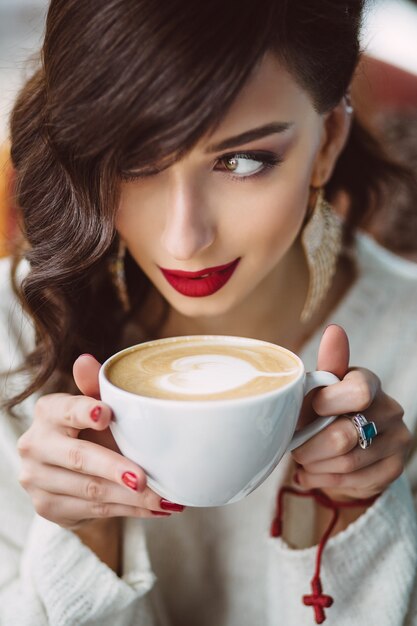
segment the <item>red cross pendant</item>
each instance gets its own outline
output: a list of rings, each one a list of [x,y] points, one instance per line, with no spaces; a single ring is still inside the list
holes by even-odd
[[[322,593],[322,589],[321,582],[319,578],[314,578],[311,583],[313,592],[311,595],[303,595],[303,602],[306,606],[310,606],[314,607],[316,623],[320,624],[324,622],[326,618],[324,608],[329,608],[333,603],[333,598],[329,596]]]

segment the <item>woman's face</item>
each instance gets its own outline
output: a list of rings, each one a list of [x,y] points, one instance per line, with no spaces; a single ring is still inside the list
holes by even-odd
[[[211,136],[204,137],[183,159],[158,173],[122,182],[120,203],[115,225],[134,259],[162,295],[174,309],[186,316],[212,316],[229,312],[256,292],[260,297],[279,271],[280,265],[296,239],[307,210],[311,185],[319,186],[327,180],[345,138],[347,123],[343,114],[333,119],[332,114],[323,116],[316,113],[308,96],[272,55],[266,55],[247,82],[220,125]],[[174,281],[174,285],[169,282],[160,268],[192,272],[228,264],[238,259],[238,263],[228,281],[213,293],[213,284],[195,289],[195,279],[186,281],[191,285],[190,290]],[[268,125],[274,125],[255,139],[237,137]],[[227,147],[218,147],[227,141]]]

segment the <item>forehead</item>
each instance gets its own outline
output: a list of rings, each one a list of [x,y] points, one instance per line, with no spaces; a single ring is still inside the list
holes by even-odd
[[[284,122],[300,120],[315,113],[309,94],[298,84],[292,75],[286,68],[272,53],[267,52],[254,69],[224,117],[216,128],[210,135],[210,142],[214,142],[224,136],[225,132],[229,135],[237,134],[246,128],[253,128],[270,121],[280,121]],[[206,136],[201,143],[205,143],[209,140]]]

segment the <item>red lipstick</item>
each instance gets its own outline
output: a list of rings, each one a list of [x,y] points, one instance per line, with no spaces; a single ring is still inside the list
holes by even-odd
[[[202,297],[210,295],[214,293],[220,289],[228,282],[240,261],[240,257],[232,262],[221,266],[212,267],[193,272],[189,272],[178,270],[172,270],[161,268],[161,271],[171,286],[183,295],[191,297]]]

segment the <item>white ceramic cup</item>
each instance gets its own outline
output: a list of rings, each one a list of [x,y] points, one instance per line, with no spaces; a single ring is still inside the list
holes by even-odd
[[[299,365],[299,372],[289,384],[263,394],[223,400],[183,400],[147,397],[123,390],[110,382],[106,375],[107,368],[114,358],[142,346],[169,342],[184,341],[185,337],[156,340],[127,348],[110,357],[100,368],[99,379],[101,399],[112,408],[114,418],[110,424],[113,436],[123,455],[135,461],[146,472],[150,488],[166,499],[186,506],[203,507],[218,506],[236,502],[251,492],[265,480],[286,453],[301,445],[336,419],[336,416],[315,419],[311,424],[294,434],[304,396],[314,388],[333,384],[340,381],[334,374],[323,371],[306,372],[301,359],[292,352],[270,343],[248,338],[221,336],[189,336],[189,340],[220,341],[234,345],[267,346],[289,353]]]

